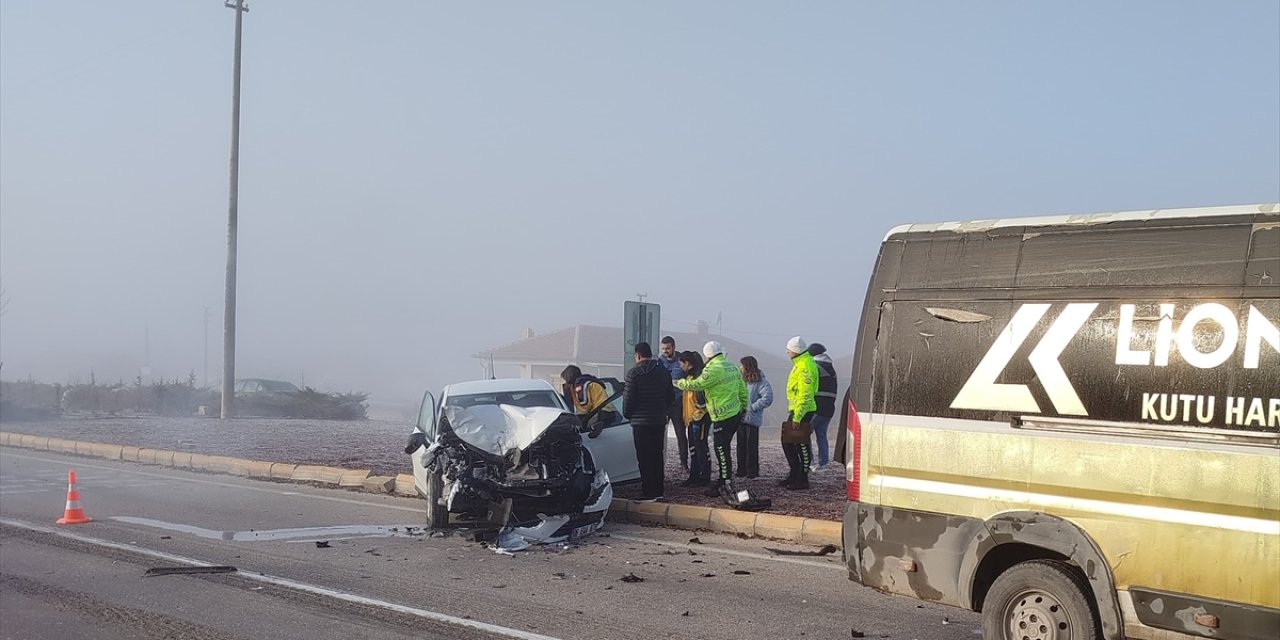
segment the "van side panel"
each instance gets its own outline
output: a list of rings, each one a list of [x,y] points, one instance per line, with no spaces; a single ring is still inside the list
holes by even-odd
[[[860,472],[861,499],[851,500],[845,520],[846,555],[853,578],[874,588],[964,607],[974,607],[977,566],[999,538],[1001,514],[1046,514],[1088,537],[1107,565],[1080,569],[1113,589],[1188,594],[1271,612],[1280,609],[1280,261],[1280,215],[1271,213],[1053,227],[1009,227],[969,232],[962,223],[947,230],[887,237],[868,288],[849,395],[861,419]],[[1102,601],[1113,595],[1098,593],[1108,638],[1117,633]],[[1059,550],[1064,559],[1085,558],[1069,547]]]
[[[1280,495],[1274,479],[1280,476],[1280,457],[1237,451],[1222,452],[1088,439],[1075,440],[1044,434],[1029,437],[1001,425],[955,425],[955,430],[921,425],[918,418],[889,416],[879,445],[881,463],[868,470],[869,481],[880,486],[879,505],[903,510],[968,518],[979,524],[1003,512],[1026,511],[1052,513],[1074,523],[1089,534],[1111,564],[1116,588],[1151,586],[1154,580],[1167,591],[1212,594],[1219,599],[1276,607],[1280,602],[1280,508]],[[933,591],[961,593],[964,585],[933,585]],[[918,558],[930,550],[922,546],[895,557]],[[952,521],[947,528],[963,526]]]

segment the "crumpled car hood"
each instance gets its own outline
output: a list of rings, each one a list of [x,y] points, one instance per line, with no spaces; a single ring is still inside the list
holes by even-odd
[[[444,407],[444,416],[455,435],[467,445],[499,457],[507,457],[511,452],[525,450],[538,440],[556,421],[569,414],[561,409],[548,407],[527,408],[503,404],[499,405],[480,405],[472,407]]]

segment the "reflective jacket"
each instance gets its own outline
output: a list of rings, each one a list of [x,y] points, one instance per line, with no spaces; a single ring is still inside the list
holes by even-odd
[[[788,409],[796,421],[808,414],[817,410],[815,395],[818,389],[819,371],[812,355],[804,351],[793,358],[793,367],[788,378],[787,389]]]
[[[723,354],[718,354],[708,360],[701,375],[695,378],[686,378],[674,381],[675,385],[682,390],[705,391],[707,408],[713,422],[723,422],[741,413],[748,407],[748,394],[746,385],[738,368],[727,361]]]

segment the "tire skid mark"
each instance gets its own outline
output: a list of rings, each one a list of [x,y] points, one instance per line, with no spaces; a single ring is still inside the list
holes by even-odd
[[[141,609],[115,604],[95,598],[89,594],[74,591],[26,577],[0,574],[0,590],[20,594],[45,603],[62,612],[73,612],[102,622],[109,625],[144,634],[148,637],[161,639],[178,638],[193,640],[244,640],[239,636],[229,635],[215,629],[170,616]]]

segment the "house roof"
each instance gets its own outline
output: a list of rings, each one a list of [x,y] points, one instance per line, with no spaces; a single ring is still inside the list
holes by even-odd
[[[480,351],[472,357],[505,364],[522,363],[576,363],[584,365],[608,365],[621,366],[623,358],[623,332],[622,328],[588,325],[578,325]],[[673,336],[679,349],[701,351],[702,344],[710,340],[719,341],[730,359],[735,361],[745,355],[754,355],[763,369],[789,368],[790,364],[783,354],[749,345],[727,337],[705,332],[690,333],[672,331],[663,334]]]

